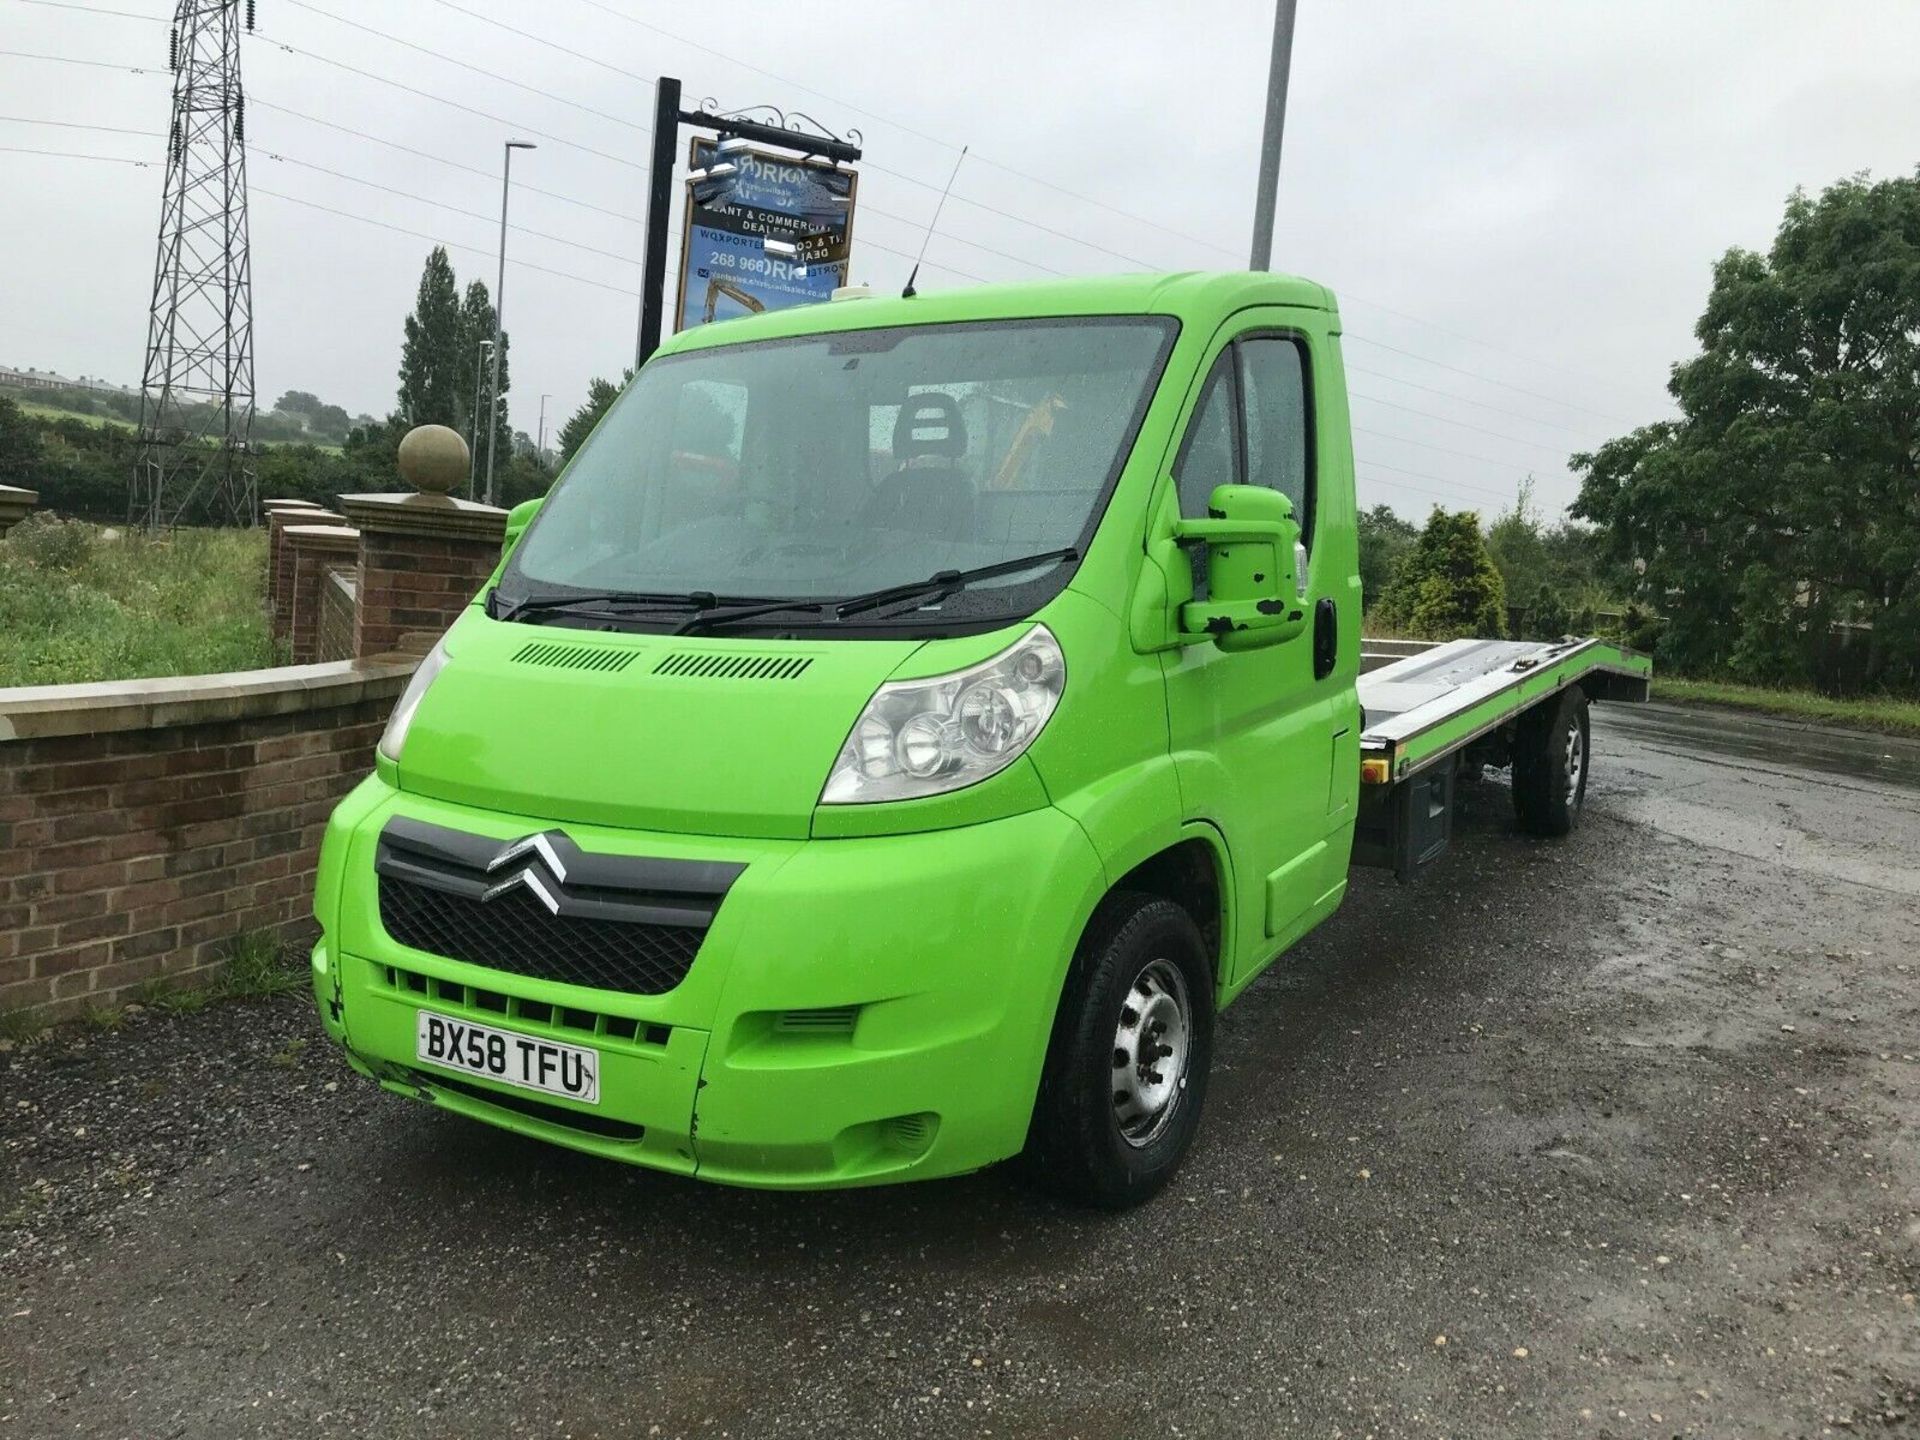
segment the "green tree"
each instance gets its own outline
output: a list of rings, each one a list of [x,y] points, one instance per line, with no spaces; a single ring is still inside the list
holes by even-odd
[[[1411,548],[1420,532],[1385,504],[1377,504],[1370,509],[1361,511],[1358,516],[1359,571],[1361,580],[1363,608],[1371,610],[1385,593],[1398,560]]]
[[[1505,635],[1505,593],[1502,580],[1487,551],[1476,513],[1469,511],[1449,513],[1436,506],[1413,548],[1402,558],[1375,614],[1379,619],[1413,637],[1441,640],[1471,636],[1498,637]]]
[[[1920,685],[1920,173],[1875,183],[1862,176],[1842,180],[1814,198],[1795,192],[1767,255],[1733,248],[1717,262],[1706,307],[1695,329],[1702,353],[1674,367],[1669,387],[1682,417],[1636,430],[1572,461],[1584,478],[1575,511],[1605,527],[1617,557],[1643,565],[1642,592],[1667,615],[1659,652],[1670,664],[1760,681],[1912,689]],[[1856,675],[1839,666],[1836,621],[1871,627]]]
[[[273,409],[285,414],[304,416],[312,416],[320,409],[322,404],[317,397],[309,392],[288,390],[274,404]]]
[[[627,368],[620,386],[599,377],[590,381],[587,401],[562,426],[558,436],[560,462],[563,466],[569,461],[633,375],[633,369]]]
[[[476,377],[480,386],[480,413],[485,416],[492,377],[491,360],[481,346],[492,339],[495,313],[487,287],[477,279],[468,284],[460,313],[461,338],[459,343],[464,377],[460,390],[457,427],[463,435],[476,439],[476,464],[484,468],[487,436],[484,428],[476,431],[471,423]],[[495,406],[496,474],[512,451],[512,433],[505,405]],[[508,335],[503,331],[500,340],[498,396],[505,397],[510,389],[510,348]]]
[[[40,430],[14,401],[0,396],[0,485],[34,489],[42,459],[42,444]]]
[[[445,249],[436,245],[427,259],[417,292],[415,309],[404,321],[404,343],[399,375],[398,415],[408,426],[435,423],[458,426],[464,415],[461,376],[472,374],[461,362],[465,322],[454,273]]]
[[[346,411],[340,406],[322,403],[308,415],[309,428],[323,437],[337,441],[342,440],[352,427],[352,422]]]

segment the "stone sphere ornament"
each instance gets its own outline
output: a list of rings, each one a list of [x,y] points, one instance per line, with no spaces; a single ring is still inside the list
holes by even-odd
[[[465,484],[470,472],[470,452],[465,439],[455,430],[438,423],[416,426],[406,434],[398,447],[398,466],[401,477],[420,493],[445,496]]]

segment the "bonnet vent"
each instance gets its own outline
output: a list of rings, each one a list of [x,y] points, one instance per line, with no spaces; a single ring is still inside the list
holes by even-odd
[[[584,646],[534,641],[524,646],[511,657],[512,662],[547,667],[610,673],[623,670],[635,659],[634,652],[603,646]]]
[[[654,674],[690,678],[754,680],[792,680],[802,674],[813,662],[807,657],[678,652],[664,657],[654,668]]]

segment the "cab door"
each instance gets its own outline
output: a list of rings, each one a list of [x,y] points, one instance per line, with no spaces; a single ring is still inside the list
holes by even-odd
[[[1339,529],[1324,523],[1315,431],[1316,359],[1335,362],[1323,315],[1261,310],[1223,334],[1192,407],[1172,468],[1172,487],[1182,518],[1205,518],[1212,489],[1228,482],[1277,488],[1292,501],[1306,552],[1293,583],[1315,623],[1294,639],[1230,653],[1211,643],[1187,643],[1165,655],[1170,732],[1186,817],[1212,823],[1223,833],[1232,860],[1236,919],[1223,979],[1230,986],[1243,982],[1339,902],[1349,858],[1338,841],[1352,822],[1349,788],[1335,767],[1357,719],[1352,690],[1357,657],[1338,654],[1342,632],[1358,632],[1337,613],[1351,591],[1341,555],[1351,549],[1315,532]],[[1207,555],[1204,545],[1184,545],[1197,596],[1205,595]]]

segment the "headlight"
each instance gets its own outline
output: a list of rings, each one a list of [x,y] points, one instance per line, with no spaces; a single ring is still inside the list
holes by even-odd
[[[444,635],[426,655],[410,679],[392,713],[378,746],[379,752],[389,760],[398,763],[407,734],[417,709],[429,687],[450,658]]]
[[[822,792],[822,804],[868,803],[931,796],[970,786],[1006,768],[1030,745],[1056,709],[1064,686],[1064,661],[1059,645],[1046,626],[1036,625],[1012,647],[976,666],[945,676],[883,684],[869,701],[835,761]]]

